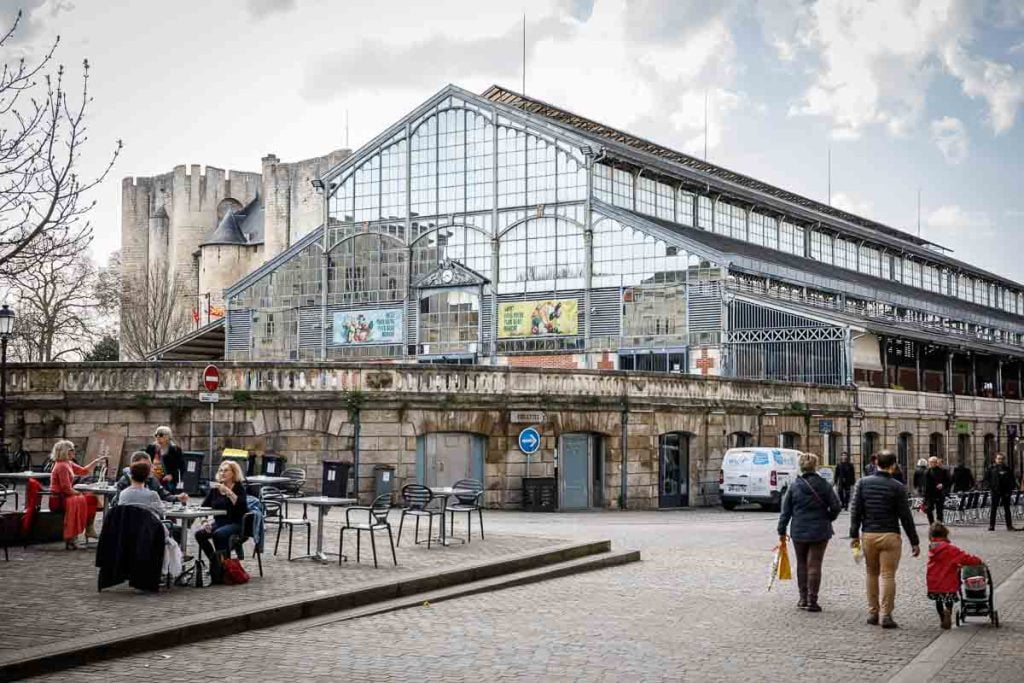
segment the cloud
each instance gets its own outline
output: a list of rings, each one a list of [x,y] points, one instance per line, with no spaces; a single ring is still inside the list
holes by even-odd
[[[838,192],[833,192],[831,198],[831,205],[841,210],[866,218],[874,211],[874,205],[871,200],[863,199],[849,193],[840,191]]]
[[[946,116],[942,118],[932,121],[931,126],[932,139],[948,163],[955,165],[960,163],[966,159],[968,154],[968,138],[966,129],[962,121],[953,117]]]
[[[287,13],[297,8],[297,0],[246,0],[246,9],[251,17],[255,19],[261,19],[274,14]]]
[[[963,92],[970,98],[983,98],[988,106],[988,122],[995,133],[1004,133],[1014,125],[1017,111],[1024,102],[1024,72],[1017,72],[1013,66],[973,56],[958,44],[947,47],[942,53],[947,70],[960,81]]]
[[[969,239],[993,237],[994,233],[994,225],[987,213],[980,211],[969,211],[955,204],[941,206],[927,215],[925,219],[925,224],[929,231],[929,239],[941,242],[946,239],[951,243],[962,242]]]
[[[72,10],[74,5],[64,0],[0,0],[0,34],[8,32],[17,17],[18,11],[22,11],[22,16],[16,31],[12,37],[10,42],[16,45],[22,45],[44,37],[48,40],[52,40],[56,36],[42,36],[48,24],[61,13]]]

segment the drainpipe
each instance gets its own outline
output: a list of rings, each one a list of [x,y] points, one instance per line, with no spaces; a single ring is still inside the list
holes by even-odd
[[[628,410],[628,406],[623,408],[621,415],[621,456],[620,509],[624,510],[627,509],[627,482],[628,472],[627,468],[628,454],[628,421],[629,415]]]
[[[354,491],[351,497],[355,498],[358,506],[359,494],[360,447],[361,415],[361,411],[357,408],[353,413],[353,446],[352,450],[353,456],[353,484]]]

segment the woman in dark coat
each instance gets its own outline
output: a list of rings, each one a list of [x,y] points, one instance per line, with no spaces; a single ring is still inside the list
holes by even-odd
[[[184,458],[181,448],[173,442],[171,429],[166,426],[160,426],[154,431],[154,443],[147,446],[145,452],[151,456],[153,473],[170,493],[177,493]]]
[[[789,487],[783,499],[778,531],[780,543],[786,543],[787,526],[794,545],[797,563],[797,577],[800,596],[797,607],[812,612],[821,612],[818,602],[822,563],[829,539],[833,536],[832,523],[838,516],[842,508],[834,489],[816,473],[818,456],[804,452],[798,459],[801,474]]]

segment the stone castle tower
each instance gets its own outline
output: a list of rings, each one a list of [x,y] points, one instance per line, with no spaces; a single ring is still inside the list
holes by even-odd
[[[338,149],[324,156],[286,164],[271,154],[262,158],[262,173],[227,171],[207,165],[204,175],[199,165],[176,166],[172,172],[150,177],[129,177],[122,180],[122,207],[121,230],[122,275],[127,286],[151,277],[165,277],[176,281],[182,296],[181,306],[191,315],[196,311],[201,319],[192,329],[211,321],[210,310],[224,309],[223,290],[288,247],[295,240],[322,224],[322,201],[310,181],[351,155],[348,149]]]

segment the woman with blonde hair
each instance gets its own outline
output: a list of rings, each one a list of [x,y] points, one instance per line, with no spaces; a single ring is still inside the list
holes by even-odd
[[[71,441],[61,440],[53,446],[50,458],[54,463],[51,472],[49,506],[50,511],[64,511],[63,534],[67,550],[77,549],[76,538],[84,531],[86,540],[91,537],[96,538],[94,523],[98,502],[95,496],[78,492],[73,489],[75,477],[89,475],[103,458],[97,458],[83,467],[73,462],[75,447]]]
[[[171,428],[164,426],[159,426],[154,433],[154,443],[147,445],[144,451],[150,456],[152,463],[152,473],[171,493],[176,493],[180,479],[181,471],[183,464],[183,454],[181,448],[173,441]]]
[[[799,594],[798,608],[813,612],[821,612],[818,602],[822,563],[827,545],[833,534],[832,524],[843,508],[833,488],[817,474],[818,456],[808,453],[801,453],[798,462],[801,474],[789,487],[783,500],[781,513],[777,529],[780,543],[785,543],[787,529],[791,521],[790,536],[795,548]]]
[[[212,522],[206,523],[196,531],[195,536],[199,546],[209,559],[211,583],[223,583],[223,575],[219,557],[229,552],[228,543],[231,536],[240,533],[243,518],[247,511],[246,495],[243,484],[244,477],[238,464],[230,460],[223,460],[219,466],[215,482],[211,482],[211,489],[201,505],[219,510],[225,510],[227,514],[214,517]]]

